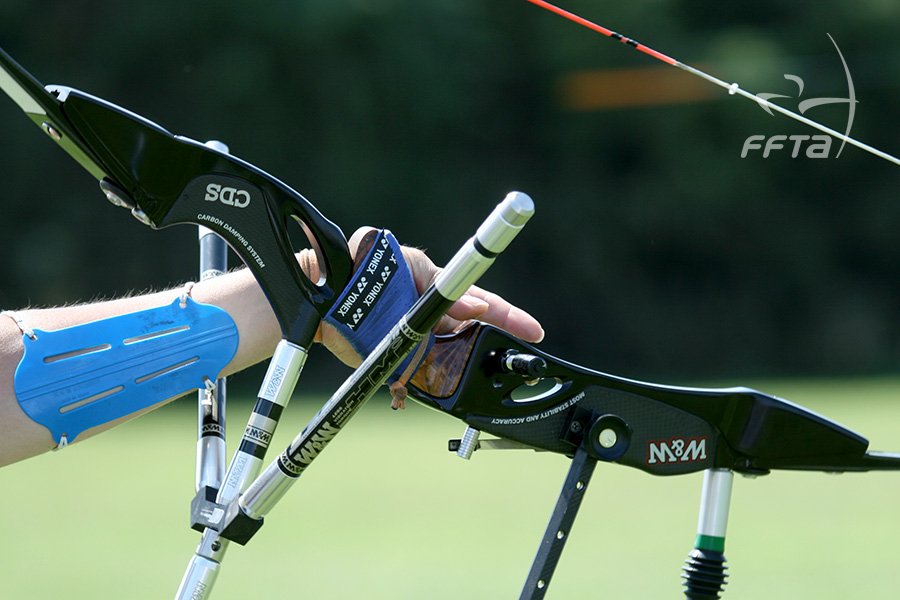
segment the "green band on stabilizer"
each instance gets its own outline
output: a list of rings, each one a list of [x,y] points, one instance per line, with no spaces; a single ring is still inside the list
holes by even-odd
[[[725,538],[721,537],[698,534],[695,539],[695,548],[702,550],[720,552],[724,552]]]

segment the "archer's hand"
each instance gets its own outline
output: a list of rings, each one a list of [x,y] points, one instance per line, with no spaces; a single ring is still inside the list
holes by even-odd
[[[527,342],[537,343],[543,339],[544,333],[538,321],[526,312],[508,302],[500,296],[473,285],[449,310],[434,329],[436,334],[451,333],[470,320],[476,319],[498,327]],[[423,293],[440,273],[440,269],[419,249],[403,246],[402,251],[416,285],[419,294]],[[333,327],[323,322],[315,338],[345,364],[356,368],[363,360]],[[348,242],[352,257],[364,256],[375,237],[375,229],[368,227],[357,229]],[[398,382],[391,386],[392,408],[405,408],[406,388]],[[308,274],[311,266],[301,255],[301,265]]]

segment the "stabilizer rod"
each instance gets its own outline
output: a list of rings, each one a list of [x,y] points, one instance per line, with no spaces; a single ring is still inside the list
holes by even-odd
[[[263,523],[263,519],[331,440],[337,435],[346,423],[378,389],[409,353],[429,332],[450,307],[491,266],[498,255],[503,252],[534,213],[532,198],[520,192],[512,192],[496,208],[467,243],[457,253],[442,271],[437,279],[329,400],[307,426],[247,489],[245,493],[229,504],[220,536],[240,544],[246,544]]]

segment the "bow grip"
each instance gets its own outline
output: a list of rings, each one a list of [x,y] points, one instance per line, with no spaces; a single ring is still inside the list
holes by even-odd
[[[900,470],[900,454],[867,453],[868,440],[837,423],[793,403],[744,387],[713,389],[668,386],[622,378],[580,367],[549,355],[490,325],[477,324],[450,336],[440,336],[408,386],[412,398],[461,419],[473,428],[536,448],[570,455],[580,443],[597,459],[616,462],[658,475],[675,475],[720,467],[759,475],[773,469],[832,471]],[[527,367],[515,364],[517,357],[526,363],[543,362],[540,373],[543,386],[527,390],[534,377]]]
[[[50,86],[49,90],[57,95],[68,122],[97,159],[107,176],[101,183],[108,196],[112,194],[140,220],[151,227],[159,228],[181,223],[201,224],[219,234],[240,257],[254,275],[272,307],[285,339],[303,346],[309,345],[321,317],[326,313],[350,277],[352,265],[346,241],[339,227],[327,219],[304,197],[276,178],[247,162],[188,138],[174,135],[151,121],[106,101],[73,89]],[[312,283],[299,268],[288,232],[289,220],[298,222],[317,258],[324,277]]]
[[[551,356],[493,326],[474,321],[463,329],[453,334],[437,336],[432,349],[410,380],[409,389],[411,395],[420,402],[463,419],[474,414],[501,417],[516,417],[552,407],[585,388],[588,384],[584,369]],[[528,387],[538,378],[553,383],[529,392]],[[521,360],[522,367],[514,365],[524,357],[530,357],[531,361]]]

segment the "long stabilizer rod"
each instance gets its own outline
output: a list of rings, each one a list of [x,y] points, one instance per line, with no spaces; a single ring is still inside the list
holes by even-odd
[[[284,495],[325,447],[378,389],[404,359],[429,332],[450,307],[490,266],[516,236],[535,211],[533,202],[527,195],[513,191],[500,203],[479,228],[475,235],[454,256],[433,283],[322,408],[306,427],[227,510],[220,536],[242,544],[246,543],[262,524],[263,518]]]

